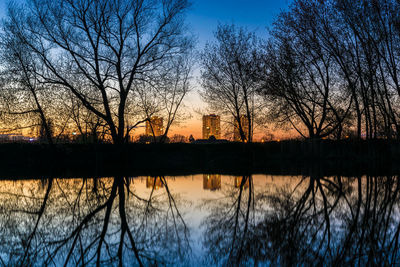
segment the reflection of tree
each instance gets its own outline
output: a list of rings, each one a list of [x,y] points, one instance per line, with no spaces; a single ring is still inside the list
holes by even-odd
[[[324,260],[331,251],[334,222],[332,216],[336,209],[342,209],[339,201],[346,191],[347,183],[343,183],[340,177],[334,180],[321,178],[308,177],[310,178],[303,178],[293,191],[284,188],[271,195],[262,195],[261,198],[269,203],[271,210],[266,212],[265,218],[257,227],[257,232],[262,232],[267,241],[268,246],[265,246],[265,257],[269,259],[273,263],[287,265],[292,265],[298,262],[303,262],[307,264],[314,264]],[[259,239],[256,236],[252,238]]]
[[[363,265],[369,262],[376,262],[377,266],[397,261],[399,256],[397,247],[398,241],[394,239],[398,228],[397,216],[399,199],[398,194],[398,186],[393,183],[393,177],[371,177],[352,179],[346,179],[346,183],[339,177],[334,179],[322,178],[306,178],[301,181],[307,185],[297,187],[294,191],[283,190],[278,193],[265,198],[273,209],[266,213],[265,220],[257,226],[259,232],[263,234],[267,241],[266,257],[273,263],[277,264],[292,265],[299,262],[307,264],[326,263],[333,263],[337,265],[358,264]]]
[[[206,261],[216,265],[327,265],[340,266],[369,264],[380,266],[396,265],[400,260],[399,246],[400,224],[400,182],[397,177],[361,177],[353,178],[331,177],[306,177],[289,181],[285,187],[280,182],[266,187],[255,187],[252,176],[244,176],[231,181],[231,186],[224,185],[216,195],[223,194],[222,198],[206,200],[203,204],[211,212],[203,222],[205,229],[203,236]],[[150,177],[154,184],[159,180],[162,186],[148,188],[143,184],[144,193],[136,191],[135,179],[119,177],[96,179],[55,179],[9,182],[1,182],[0,203],[0,265],[21,266],[66,264],[71,265],[159,265],[180,264],[190,260],[189,231],[181,212],[183,202],[178,195],[172,193],[166,177]]]
[[[189,255],[188,230],[181,214],[178,209],[179,203],[179,197],[171,194],[165,177],[160,177],[165,191],[159,192],[156,197],[153,190],[148,198],[140,196],[135,192],[131,178],[118,177],[113,179],[96,179],[70,180],[50,179],[47,183],[45,190],[44,197],[35,197],[41,194],[37,181],[17,183],[17,186],[1,193],[0,210],[0,257],[2,262],[8,265],[58,265],[62,264],[83,265],[112,265],[116,264],[133,265],[165,264],[184,261]]]
[[[399,204],[400,182],[397,177],[368,177],[365,179],[357,179],[358,194],[353,196],[349,210],[351,211],[342,215],[346,228],[345,234],[341,240],[341,246],[333,260],[336,265],[345,262],[362,265],[368,262],[378,266],[390,265],[394,265],[398,264],[400,259],[399,246],[399,235],[400,231],[399,212]],[[351,253],[352,250],[357,253]]]
[[[204,237],[205,246],[207,249],[207,258],[215,263],[221,262],[230,264],[231,263],[244,261],[247,257],[246,253],[250,245],[247,238],[250,224],[253,229],[254,219],[250,220],[250,213],[254,211],[254,204],[252,176],[244,176],[241,180],[239,188],[233,186],[223,191],[225,197],[220,201],[209,201],[204,204],[211,207],[212,214],[204,221],[207,228]],[[245,188],[248,183],[248,189]]]
[[[148,199],[143,202],[143,211],[136,219],[142,223],[137,223],[138,227],[136,232],[143,240],[147,240],[143,245],[149,259],[158,259],[153,263],[172,263],[175,261],[181,262],[190,256],[189,237],[189,231],[181,213],[178,208],[179,196],[173,195],[171,192],[166,179],[162,176],[154,177],[154,183],[161,179],[162,185],[161,187],[166,191],[161,194],[155,194],[156,187],[153,186]],[[171,253],[172,249],[175,254]]]
[[[336,266],[372,264],[378,266],[394,265],[400,261],[399,244],[400,227],[399,214],[400,182],[397,177],[369,177],[347,178],[338,177],[330,178],[304,177],[292,188],[287,186],[255,194],[250,176],[248,193],[244,194],[244,178],[239,189],[224,192],[226,197],[222,201],[208,203],[211,207],[211,215],[204,221],[206,228],[204,242],[210,260],[217,264],[234,265],[263,263],[275,266],[280,265],[288,266],[297,265],[332,265]]]

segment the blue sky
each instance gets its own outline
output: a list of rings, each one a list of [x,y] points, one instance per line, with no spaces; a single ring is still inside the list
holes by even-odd
[[[256,31],[261,35],[265,35],[267,26],[271,25],[274,18],[279,12],[281,10],[286,8],[292,0],[208,0],[192,0],[192,6],[187,16],[187,21],[190,25],[195,35],[199,36],[198,37],[200,47],[208,40],[212,39],[213,33],[219,23],[234,23],[240,26],[247,27],[249,30]],[[0,18],[4,17],[6,13],[6,8],[8,0],[0,0]]]
[[[6,12],[6,0],[0,0],[0,15],[1,19],[5,14]]]
[[[237,25],[245,27],[251,31],[255,31],[262,36],[266,36],[267,32],[266,28],[271,25],[271,24],[280,11],[288,7],[289,3],[293,0],[213,0],[194,0],[191,8],[187,16],[187,21],[199,39],[199,45],[203,45],[208,40],[212,39],[214,31],[219,23],[233,23]]]

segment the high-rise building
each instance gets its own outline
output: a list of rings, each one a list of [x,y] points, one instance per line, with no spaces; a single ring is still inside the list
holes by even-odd
[[[209,136],[213,136],[217,139],[220,139],[220,116],[213,114],[209,114],[211,115],[203,115],[203,126],[202,131],[203,139],[208,139],[211,137]]]
[[[146,127],[145,134],[148,136],[160,136],[162,135],[164,131],[163,126],[163,119],[162,117],[154,116],[150,118],[150,121],[146,121]]]
[[[212,175],[208,174],[203,174],[203,189],[208,190],[212,190],[212,191],[216,190],[221,189],[221,175],[217,174]]]
[[[249,133],[249,127],[248,122],[249,124],[248,117],[245,115],[241,115],[240,118],[240,123],[244,134],[247,140]],[[242,140],[239,129],[239,124],[237,119],[235,117],[233,120],[234,129],[233,130],[234,135],[233,136],[233,140],[238,142]]]

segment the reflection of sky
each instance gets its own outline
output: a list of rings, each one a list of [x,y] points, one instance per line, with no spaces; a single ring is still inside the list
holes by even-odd
[[[390,262],[397,262],[400,257],[397,236],[399,229],[399,201],[397,177],[365,177],[359,178],[323,177],[317,178],[262,175],[252,175],[253,191],[244,190],[241,199],[242,207],[246,207],[246,194],[253,192],[255,209],[250,212],[250,230],[245,237],[250,242],[270,242],[272,254],[265,257],[270,260],[285,256],[288,249],[300,258],[293,258],[294,261],[314,262],[319,256],[328,265],[338,259],[336,252],[345,249],[345,261],[360,257],[360,266],[367,262],[369,256],[365,252],[375,248],[378,261],[387,254]],[[166,183],[154,190],[152,204],[156,208],[147,215],[146,223],[142,224],[142,217],[152,190],[148,185],[146,177],[131,178],[125,209],[131,229],[136,229],[135,236],[143,250],[149,249],[146,242],[154,237],[160,237],[152,246],[160,246],[160,254],[174,247],[174,228],[164,227],[163,220],[172,221],[172,217],[161,215],[172,212],[168,205],[167,188],[169,189],[177,208],[189,230],[191,250],[199,264],[191,264],[198,266],[205,264],[202,260],[208,253],[225,251],[214,251],[204,239],[209,237],[220,246],[226,238],[229,248],[232,231],[226,223],[232,220],[235,208],[239,200],[239,191],[235,186],[235,176],[215,176],[221,179],[221,188],[214,191],[204,189],[203,174],[181,177],[166,177]],[[37,245],[40,249],[43,241],[49,242],[60,239],[71,231],[84,215],[95,209],[107,199],[113,182],[120,181],[109,178],[97,179],[99,195],[93,198],[93,180],[73,179],[55,179],[43,217],[39,225]],[[36,180],[0,181],[0,259],[13,266],[7,261],[17,259],[21,254],[11,254],[17,251],[22,252],[23,237],[29,235],[38,214],[31,212],[38,210],[47,187],[46,182],[36,178]],[[118,196],[115,201],[107,234],[107,239],[112,244],[118,244],[120,225],[118,221]],[[104,213],[100,213],[96,218],[92,218],[85,229],[88,233],[83,235],[83,245],[87,245],[101,228]],[[40,264],[41,258],[33,258],[32,264]],[[64,254],[60,252],[56,261],[63,261]],[[296,247],[289,246],[293,236]],[[328,222],[330,237],[325,236]],[[146,239],[140,239],[141,233],[147,233]],[[215,255],[222,258],[227,257],[226,253]],[[269,229],[276,230],[274,234],[267,234]],[[360,230],[350,227],[354,222]],[[385,252],[381,254],[381,248],[385,248]],[[166,254],[167,258],[176,254]],[[215,229],[220,231],[215,236]],[[160,224],[161,228],[153,227]],[[243,219],[238,222],[243,225]],[[104,192],[101,188],[107,188]]]
[[[229,176],[221,175],[221,189],[212,191],[212,190],[203,189],[203,175],[193,175],[182,177],[166,177],[167,185],[177,204],[178,209],[189,229],[191,244],[191,248],[195,258],[200,262],[201,256],[205,253],[202,242],[205,234],[204,221],[210,214],[210,205],[222,202],[227,201],[226,193],[232,190],[239,192],[235,185],[235,176]],[[46,212],[50,214],[57,214],[62,217],[67,218],[73,214],[63,214],[63,207],[72,204],[82,186],[82,179],[62,179],[54,182],[50,197],[53,199],[46,208]],[[0,181],[0,200],[4,197],[13,196],[8,200],[12,202],[13,197],[18,196],[26,196],[28,200],[32,197],[43,197],[47,187],[39,180],[17,181]],[[277,177],[261,175],[253,175],[253,181],[255,193],[270,190],[274,191],[275,189],[290,185],[294,186],[299,180],[292,177]],[[153,189],[148,187],[147,181],[148,177],[139,177],[134,179],[129,189],[143,199],[148,199]],[[32,206],[33,203],[29,204],[25,203],[24,198],[19,198],[19,201],[13,204],[9,202],[11,206],[20,210],[37,210],[39,206]],[[153,193],[153,198],[166,200],[166,190],[165,186],[157,186]],[[114,233],[118,231],[119,224],[115,224],[110,227],[109,232]],[[131,208],[133,208],[134,213],[140,214],[143,210],[136,208],[138,207],[127,207],[127,211]],[[113,179],[102,179],[109,188]],[[127,202],[128,206],[135,198],[131,195]],[[29,221],[28,216],[24,217],[20,217],[20,221]],[[72,202],[67,204],[63,197],[64,195]],[[57,239],[61,237],[54,236],[43,239],[52,238]],[[31,229],[32,225],[27,224],[27,229]],[[111,238],[117,240],[118,235],[115,235]],[[7,258],[7,255],[2,254],[3,258]],[[46,224],[43,220],[40,224]],[[116,198],[115,203],[119,203]],[[7,201],[2,201],[3,205]],[[0,250],[0,255],[4,252]],[[132,229],[136,226],[131,225]],[[37,205],[42,202],[36,202]],[[84,192],[88,189],[84,188]]]

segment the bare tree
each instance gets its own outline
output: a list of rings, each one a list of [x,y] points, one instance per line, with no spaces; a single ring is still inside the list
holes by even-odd
[[[31,55],[32,51],[28,46],[18,42],[10,36],[14,26],[8,22],[5,22],[4,29],[0,37],[0,58],[2,62],[2,67],[0,74],[2,81],[0,88],[0,103],[3,122],[6,126],[5,132],[12,132],[32,128],[40,128],[43,136],[51,146],[53,142],[52,131],[50,125],[49,105],[51,101],[49,94],[48,86],[41,84],[37,72],[43,67],[35,56]]]
[[[86,142],[95,142],[102,141],[106,140],[107,128],[105,122],[84,107],[81,102],[71,95],[69,98],[70,101],[64,104],[66,113],[71,115],[71,122],[69,123],[70,131],[72,131],[73,138],[77,141]]]
[[[89,111],[106,123],[110,136],[114,143],[122,143],[127,132],[127,105],[138,81],[151,84],[155,80],[160,79],[159,74],[165,66],[165,63],[183,55],[191,48],[192,38],[186,34],[183,21],[185,12],[189,5],[187,0],[161,1],[146,1],[142,0],[128,1],[75,1],[65,0],[49,1],[28,0],[24,5],[11,5],[6,25],[8,37],[29,48],[31,52],[40,62],[44,68],[36,73],[40,78],[42,83],[51,86],[56,89],[69,91]]]
[[[362,109],[358,119],[358,131],[360,131],[362,121],[364,125],[363,130],[365,134],[366,138],[375,138],[384,135],[388,138],[392,137],[393,133],[399,131],[398,114],[398,104],[396,103],[399,96],[399,82],[400,76],[398,72],[398,58],[400,54],[400,47],[399,30],[396,26],[399,20],[398,10],[400,6],[398,1],[387,0],[373,1],[367,1],[360,3],[349,1],[342,0],[338,1],[334,1],[337,12],[342,23],[349,33],[345,38],[339,38],[345,42],[352,44],[349,50],[352,60],[350,65],[358,80],[357,87],[357,97],[360,101]]]
[[[399,108],[398,104],[399,88],[398,58],[400,54],[399,23],[399,2],[390,0],[365,1],[330,0],[326,1],[310,1],[300,0],[294,2],[288,11],[283,12],[274,24],[265,59],[265,88],[263,92],[276,107],[274,117],[275,121],[287,123],[298,130],[305,137],[323,137],[332,135],[341,138],[343,130],[349,132],[353,130],[358,139],[364,135],[366,139],[398,136],[399,126],[398,120]]]
[[[342,124],[349,113],[353,100],[343,89],[343,82],[337,74],[337,67],[333,57],[325,48],[320,40],[321,36],[318,34],[319,28],[318,20],[311,15],[313,10],[307,2],[297,1],[290,11],[282,13],[274,25],[272,33],[273,37],[267,47],[264,65],[266,73],[263,93],[267,96],[268,100],[273,102],[274,107],[271,111],[274,119],[280,122],[289,124],[304,137],[311,138],[324,138],[338,131],[341,132]]]
[[[141,83],[137,85],[137,101],[142,116],[145,120],[150,122],[152,116],[157,116],[163,119],[163,134],[159,137],[155,136],[152,122],[150,123],[150,127],[153,134],[153,142],[165,142],[169,131],[171,127],[174,123],[178,123],[189,117],[189,115],[181,109],[184,105],[183,100],[190,90],[190,81],[193,62],[193,57],[189,54],[180,57],[178,57],[166,63],[163,69],[159,74],[160,79],[150,84]]]
[[[209,104],[210,108],[229,117],[234,119],[234,127],[237,127],[242,141],[252,141],[254,125],[257,116],[262,113],[257,113],[263,106],[258,100],[258,96],[256,93],[258,86],[257,81],[253,77],[256,67],[255,60],[258,54],[259,45],[259,41],[255,34],[248,32],[242,28],[238,28],[233,25],[219,25],[215,34],[216,41],[212,43],[208,43],[201,54],[201,81],[202,89],[200,92],[202,99]],[[246,134],[244,128],[248,129]]]

